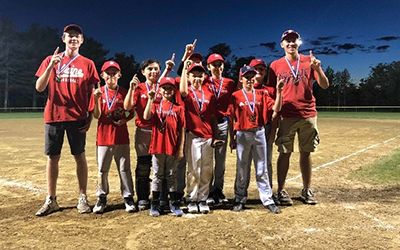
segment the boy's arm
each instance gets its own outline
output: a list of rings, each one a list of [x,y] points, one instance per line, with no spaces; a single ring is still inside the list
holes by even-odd
[[[176,159],[179,160],[183,158],[184,156],[183,152],[184,148],[185,134],[185,129],[182,127],[180,131],[179,139],[178,146],[179,144],[178,149],[176,155]]]
[[[152,116],[151,112],[152,108],[153,100],[154,102],[155,94],[156,94],[154,89],[153,89],[148,92],[148,100],[144,111],[143,118],[146,120],[150,120],[150,119]]]
[[[187,75],[188,75],[187,71],[190,66],[192,63],[192,61],[188,60],[186,60],[184,64],[184,68],[183,69],[181,78],[180,83],[180,92],[182,96],[182,97],[186,97],[188,94],[188,80]]]
[[[166,61],[166,63],[165,61],[166,66],[165,70],[164,70],[159,79],[159,81],[164,77],[168,77],[170,72],[173,71],[173,67],[175,66],[174,59],[175,61],[175,53],[173,53],[171,59]]]
[[[59,47],[57,47],[53,54],[53,55],[50,62],[48,66],[42,75],[37,79],[36,84],[36,90],[39,92],[43,92],[46,88],[49,82],[49,80],[51,72],[56,65],[61,61],[61,58],[59,54],[58,56]]]
[[[310,63],[310,67],[315,70],[318,76],[318,80],[317,81],[320,87],[324,89],[327,89],[329,86],[329,81],[321,67],[321,61],[315,58],[313,55],[312,51],[310,49],[310,58],[311,62]]]
[[[281,79],[277,79],[276,90],[276,97],[275,102],[273,107],[273,111],[274,111],[273,117],[276,116],[277,113],[280,112],[280,111],[282,107],[282,91],[285,83],[285,79],[283,78]]]
[[[230,104],[228,108],[228,124],[229,138],[230,143],[229,145],[231,149],[231,154],[233,150],[236,149],[236,132],[234,129],[234,122],[235,124],[234,115],[234,108],[233,101],[234,98],[231,96]]]
[[[132,110],[132,109],[134,106],[134,93],[137,86],[140,82],[141,81],[137,78],[137,74],[135,74],[130,82],[130,87],[126,96],[124,100],[124,109],[127,110]]]

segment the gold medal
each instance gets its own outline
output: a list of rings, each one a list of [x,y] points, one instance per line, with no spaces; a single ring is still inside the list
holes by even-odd
[[[299,81],[300,81],[298,77],[297,76],[294,80],[294,85],[298,86],[299,85]]]
[[[54,82],[60,83],[61,81],[61,76],[58,74],[56,75],[54,80],[56,81]]]
[[[255,122],[256,121],[256,117],[254,115],[250,117],[250,122]]]
[[[166,132],[165,131],[165,127],[163,126],[159,128],[159,131],[162,133]]]

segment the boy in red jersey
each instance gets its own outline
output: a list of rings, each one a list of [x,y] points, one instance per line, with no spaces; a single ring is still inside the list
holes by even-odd
[[[313,91],[313,82],[315,79],[324,90],[329,86],[329,82],[321,67],[321,61],[316,59],[310,50],[310,56],[300,54],[298,50],[301,43],[301,39],[299,34],[293,30],[286,30],[281,37],[281,46],[285,52],[285,56],[271,63],[268,78],[268,86],[275,87],[277,79],[285,78],[286,84],[282,94],[283,98],[282,109],[280,113],[281,118],[277,138],[275,143],[278,146],[279,156],[277,164],[278,180],[278,199],[281,205],[291,205],[294,203],[284,188],[285,182],[289,167],[290,156],[293,151],[293,145],[296,132],[299,140],[300,162],[300,167],[302,174],[303,183],[302,198],[306,204],[316,204],[317,201],[311,188],[311,152],[315,151],[319,142],[319,138],[317,126],[317,113]]]
[[[211,74],[211,77],[206,82],[209,91],[215,95],[216,102],[218,129],[218,139],[226,142],[228,137],[228,124],[227,111],[230,97],[235,89],[235,82],[231,79],[222,77],[225,62],[223,57],[218,54],[211,54],[207,60],[207,67]],[[228,201],[223,193],[225,167],[227,143],[214,150],[215,164],[214,166],[213,177],[210,183],[210,193],[207,202],[208,205],[221,204],[226,204]]]
[[[185,106],[185,113],[187,131],[186,136],[185,155],[188,163],[187,184],[187,200],[189,201],[188,208],[188,213],[198,213],[196,212],[206,213],[210,212],[209,206],[205,203],[209,193],[209,185],[212,177],[213,155],[213,147],[223,142],[217,139],[218,135],[217,122],[215,112],[215,96],[202,85],[204,80],[205,70],[201,64],[193,63],[188,60],[185,63],[180,84],[180,90]]]
[[[124,108],[127,110],[131,110],[134,108],[137,114],[136,117],[135,147],[137,158],[137,164],[135,172],[135,178],[138,201],[138,210],[144,210],[150,207],[149,197],[150,193],[150,179],[149,177],[152,164],[152,158],[149,152],[150,140],[151,142],[152,127],[149,121],[144,119],[143,116],[144,110],[147,104],[149,91],[154,90],[155,92],[154,103],[159,104],[162,98],[159,88],[158,80],[160,76],[160,64],[157,60],[151,59],[146,59],[141,64],[141,73],[145,76],[146,80],[145,82],[139,84],[139,80],[135,75],[132,80],[128,92],[124,101]]]
[[[274,113],[273,109],[268,109],[266,112],[267,118],[267,122],[265,126],[265,133],[267,145],[267,159],[266,161],[270,186],[272,190],[273,184],[273,179],[272,158],[273,140],[276,129],[277,123],[277,119],[273,119],[273,113]],[[256,71],[254,86],[255,89],[261,89],[265,91],[269,96],[273,100],[275,100],[275,88],[267,86],[264,83],[265,77],[267,73],[267,66],[263,59],[254,59],[250,62],[250,66],[254,67]],[[278,199],[273,195],[274,202]],[[272,132],[272,136],[268,135]],[[272,140],[269,139],[272,138]]]
[[[56,198],[56,191],[59,168],[59,161],[61,156],[61,152],[65,131],[67,134],[70,146],[71,152],[76,162],[77,174],[80,194],[77,208],[79,213],[87,213],[91,212],[86,195],[88,171],[85,153],[86,132],[88,131],[92,118],[92,114],[87,112],[90,98],[94,84],[99,83],[99,78],[93,61],[79,54],[79,49],[84,40],[82,30],[78,25],[72,24],[66,26],[63,31],[62,40],[65,44],[65,51],[60,54],[57,48],[52,56],[48,56],[42,63],[36,73],[37,78],[36,85],[36,91],[43,92],[48,86],[48,98],[44,112],[45,128],[45,153],[48,157],[46,168],[47,174],[47,195],[45,204],[40,208],[36,214],[38,216],[44,216],[55,211],[59,210]]]
[[[151,203],[150,215],[155,217],[160,215],[161,211],[160,204],[160,199],[162,188],[162,183],[165,178],[167,181],[167,185],[170,198],[170,202],[169,206],[172,213],[177,216],[183,216],[177,196],[177,185],[176,170],[178,161],[183,158],[185,115],[183,106],[176,105],[174,98],[176,88],[174,79],[170,77],[165,77],[161,79],[159,86],[163,97],[159,104],[153,104],[155,94],[155,90],[150,90],[148,94],[149,98],[143,116],[145,120],[149,120],[152,126],[152,135],[149,153],[152,154],[153,177],[152,184],[152,191],[153,199]]]
[[[94,118],[98,119],[97,140],[98,183],[96,195],[98,196],[98,200],[93,210],[94,213],[103,213],[107,205],[107,196],[109,192],[108,175],[113,157],[116,163],[120,179],[121,187],[121,193],[124,198],[125,208],[127,212],[131,212],[135,211],[133,196],[133,184],[131,171],[129,137],[128,129],[126,123],[133,118],[134,114],[132,110],[127,118],[123,105],[127,90],[122,88],[118,85],[118,80],[121,76],[120,67],[115,61],[106,61],[101,68],[101,76],[104,80],[106,84],[103,88],[99,86],[94,92],[91,99],[89,110],[93,111]]]
[[[230,118],[230,124],[229,128],[230,134],[230,145],[231,149],[237,149],[237,165],[235,185],[235,197],[233,210],[238,212],[243,210],[248,196],[247,191],[250,180],[251,161],[253,158],[256,171],[256,180],[260,198],[264,207],[273,213],[280,213],[279,209],[275,204],[272,198],[272,191],[269,183],[267,170],[265,162],[267,153],[264,126],[267,120],[266,111],[274,105],[273,109],[278,112],[281,107],[281,93],[283,85],[283,81],[279,81],[277,88],[277,97],[275,102],[262,90],[254,89],[254,78],[256,74],[256,70],[250,66],[245,66],[240,69],[240,75],[239,79],[242,84],[242,89],[235,91],[231,98],[229,110]]]

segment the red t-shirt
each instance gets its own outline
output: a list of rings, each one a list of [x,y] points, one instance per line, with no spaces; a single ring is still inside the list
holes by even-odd
[[[222,118],[226,116],[227,116],[227,111],[229,103],[229,100],[232,94],[235,90],[235,84],[233,80],[228,78],[222,78],[222,87],[221,84],[221,79],[213,79],[211,76],[209,79],[204,82],[210,92],[213,93],[216,98],[217,116],[217,118]],[[219,97],[218,95],[219,92]]]
[[[185,108],[186,128],[190,131],[196,136],[203,138],[213,138],[213,133],[211,125],[211,116],[216,114],[216,104],[215,96],[210,92],[209,92],[207,87],[203,84],[204,101],[202,111],[200,111],[195,97],[193,92],[189,86],[188,90],[188,94],[183,100],[185,104]],[[200,102],[202,98],[202,94],[200,90],[194,90]],[[201,113],[202,117],[199,117]]]
[[[61,82],[55,82],[56,71],[58,70],[58,64],[54,67],[50,75],[48,87],[48,97],[44,112],[44,119],[45,123],[86,120],[90,96],[93,89],[93,85],[99,82],[99,77],[94,64],[93,61],[81,55],[80,55],[67,67],[61,74]],[[52,56],[48,56],[41,64],[35,75],[39,77],[44,73],[51,60]],[[61,68],[72,59],[64,55],[61,62]]]
[[[143,117],[144,110],[147,104],[148,98],[148,91],[147,86],[145,81],[144,83],[140,83],[135,90],[134,95],[134,108],[137,113],[136,120],[136,126],[139,127],[146,127],[150,128],[151,126],[150,122],[145,120]],[[157,88],[158,84],[154,86],[157,89],[155,98],[153,103],[158,104],[162,98],[161,94]]]
[[[172,106],[171,113],[169,113],[171,106],[171,102],[161,101],[162,109],[162,113],[159,112],[160,104],[156,104],[152,105],[152,116],[149,122],[152,127],[152,136],[149,151],[150,154],[165,154],[175,156],[177,150],[179,145],[179,136],[184,136],[177,133],[185,126],[185,113],[183,107],[175,104]],[[160,121],[161,116],[165,120],[163,124],[161,120]],[[164,126],[164,132],[159,131]]]
[[[115,95],[114,103],[112,105],[110,110],[108,107],[107,100],[105,90],[105,86],[101,87],[102,95],[100,99],[100,103],[101,115],[98,120],[97,133],[97,140],[96,144],[99,146],[103,146],[120,145],[129,144],[129,135],[127,127],[127,123],[120,126],[114,125],[111,121],[116,120],[123,118],[126,119],[132,118],[134,114],[133,110],[129,111],[129,115],[127,118],[123,105],[127,92],[127,90],[119,86],[117,93],[116,90],[108,89],[108,97],[111,102]],[[89,112],[94,110],[95,99],[93,94],[92,94],[89,107]]]
[[[273,101],[272,104],[271,108],[270,108],[266,111],[267,113],[267,122],[270,122],[272,119],[273,112],[273,108],[272,108],[275,102],[276,96],[276,89],[269,86],[267,86],[263,84],[255,84],[254,87],[256,89],[263,89],[266,93],[272,100]]]
[[[298,76],[299,81],[297,85],[295,85],[295,80],[292,72],[284,57],[271,63],[269,72],[267,85],[276,89],[277,78],[285,77],[287,81],[283,89],[282,95],[283,101],[282,105],[281,116],[287,118],[306,118],[315,117],[317,114],[315,99],[313,95],[313,80],[318,80],[317,74],[310,66],[310,56],[300,54],[300,58]],[[289,61],[295,72],[296,72],[297,60]]]
[[[267,110],[271,109],[274,102],[264,90],[259,89],[255,89],[254,93],[256,101],[254,107],[254,113],[252,113],[251,109],[248,102],[249,102],[253,105],[253,93],[246,93],[248,100],[246,98],[243,93],[242,89],[233,92],[229,105],[228,113],[235,122],[234,129],[237,130],[246,130],[265,125],[269,121],[267,115]],[[254,121],[252,121],[252,116],[256,117]]]

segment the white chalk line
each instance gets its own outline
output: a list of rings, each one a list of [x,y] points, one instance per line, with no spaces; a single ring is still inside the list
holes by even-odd
[[[371,219],[379,224],[379,226],[383,227],[387,229],[394,229],[394,226],[389,225],[391,224],[386,223],[379,219],[374,216],[371,215],[359,209],[358,209],[350,204],[346,203],[345,202],[344,207],[356,211],[362,215],[367,217]]]

